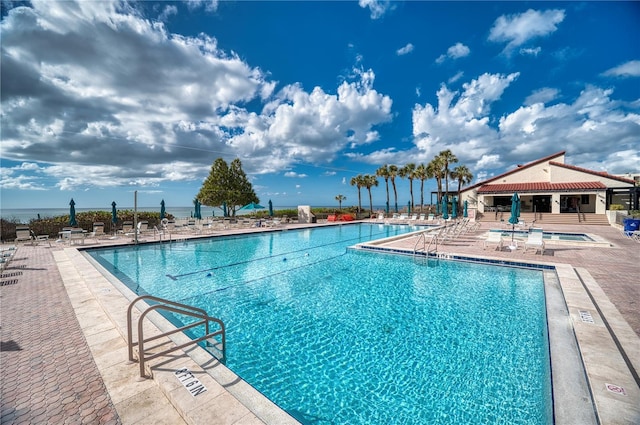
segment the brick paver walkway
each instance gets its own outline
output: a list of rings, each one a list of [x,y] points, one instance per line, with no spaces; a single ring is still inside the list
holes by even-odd
[[[53,259],[50,248],[42,246],[19,246],[9,266],[3,273],[2,282],[9,283],[0,287],[0,320],[1,350],[0,354],[1,382],[1,424],[117,424],[121,423],[85,340]]]

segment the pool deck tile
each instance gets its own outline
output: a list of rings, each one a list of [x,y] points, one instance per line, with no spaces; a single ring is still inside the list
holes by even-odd
[[[138,378],[138,364],[128,362],[126,343],[122,329],[126,327],[126,309],[128,302],[88,262],[80,260],[77,249],[53,243],[34,246],[20,245],[12,261],[3,274],[16,273],[9,284],[0,287],[1,383],[1,420],[2,424],[43,423],[115,424],[171,424],[190,423],[243,424],[278,423],[282,416],[271,416],[272,405],[257,406],[258,414],[247,410],[245,404],[255,404],[255,393],[242,387],[247,383],[219,380],[227,383],[221,386],[202,375],[211,396],[206,403],[207,409],[188,398],[183,404],[193,404],[197,409],[187,415],[178,412],[168,398],[192,397],[174,378],[173,370],[191,359],[179,355],[163,363],[155,363],[154,380]],[[601,422],[605,424],[640,424],[640,389],[624,370],[624,361],[619,350],[611,348],[613,334],[636,372],[640,361],[640,281],[640,251],[637,243],[622,236],[617,228],[606,226],[544,226],[545,230],[555,231],[593,233],[597,240],[612,242],[610,247],[547,244],[544,255],[516,252],[482,250],[482,234],[491,227],[484,223],[481,231],[441,246],[441,251],[450,254],[488,257],[507,261],[569,264],[573,267],[558,267],[567,303],[577,338],[580,342]],[[407,238],[390,244],[400,249],[412,249],[416,239]],[[594,319],[594,324],[583,322],[579,312],[588,310]],[[120,239],[99,241],[99,246],[127,242]],[[617,387],[606,388],[605,383],[624,388],[625,394],[614,393]],[[189,363],[196,371],[198,365]]]

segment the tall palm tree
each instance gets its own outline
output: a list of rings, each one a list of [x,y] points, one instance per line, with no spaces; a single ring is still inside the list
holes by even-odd
[[[371,188],[375,186],[377,187],[379,183],[377,177],[374,175],[365,175],[363,178],[363,182],[364,188],[365,186],[368,191],[369,195],[370,207],[370,213],[373,214],[372,196],[371,192]]]
[[[427,166],[429,172],[431,176],[436,179],[437,189],[437,199],[436,210],[439,210],[441,202],[442,196],[442,182],[444,169],[444,165],[442,160],[438,155],[432,159]]]
[[[351,178],[350,183],[351,186],[356,186],[358,190],[358,212],[362,211],[361,210],[361,189],[363,185],[363,177],[362,175],[358,175],[356,176]]]
[[[376,176],[381,177],[384,179],[386,188],[386,211],[384,212],[388,213],[389,211],[389,179],[390,175],[389,172],[389,168],[387,164],[385,164],[379,168],[376,172]]]
[[[415,171],[416,165],[413,163],[408,163],[398,171],[401,178],[405,178],[405,177],[409,180],[410,186],[410,195],[411,203],[410,203],[412,210],[414,207],[414,203],[413,188],[412,184],[415,177]]]
[[[398,210],[397,193],[397,189],[395,183],[395,179],[398,175],[398,167],[395,165],[389,165],[388,169],[389,173],[389,178],[391,181],[394,193],[395,205],[395,210],[394,210],[397,214]]]
[[[449,165],[453,163],[458,163],[458,158],[451,152],[452,151],[448,149],[440,152],[438,155],[441,158],[443,166],[443,173],[445,180],[445,190],[448,195],[449,192],[449,186],[448,181],[450,174]]]
[[[346,200],[347,199],[345,195],[340,194],[335,197],[335,198],[339,203],[339,209],[341,212],[341,207],[342,201]]]
[[[457,196],[458,202],[460,202],[461,187],[465,185],[470,183],[473,179],[473,175],[470,171],[466,165],[459,165],[452,171],[451,176],[458,181]]]
[[[428,178],[428,171],[425,165],[421,163],[416,168],[414,172],[415,178],[420,180],[421,183],[420,188],[420,212],[424,211],[423,210],[424,200],[424,183]]]

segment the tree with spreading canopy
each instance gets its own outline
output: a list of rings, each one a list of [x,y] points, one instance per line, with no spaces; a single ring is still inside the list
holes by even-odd
[[[204,205],[221,207],[226,204],[227,209],[229,216],[235,216],[237,209],[252,202],[259,203],[259,200],[253,188],[251,183],[242,169],[242,165],[240,159],[236,158],[229,165],[221,158],[217,158],[212,165],[209,176],[205,180],[196,198]]]

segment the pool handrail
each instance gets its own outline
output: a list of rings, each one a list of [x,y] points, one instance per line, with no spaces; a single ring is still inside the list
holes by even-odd
[[[128,357],[129,361],[135,361],[133,354],[134,350],[134,346],[138,345],[138,358],[140,366],[140,377],[145,378],[145,362],[193,344],[221,335],[220,347],[218,349],[221,354],[220,362],[224,361],[226,354],[225,327],[223,322],[219,319],[209,316],[204,309],[199,308],[176,302],[149,295],[143,295],[134,299],[130,304],[127,311],[127,325]],[[160,309],[200,319],[194,323],[177,328],[171,330],[151,337],[145,340],[143,334],[143,320],[149,312]],[[201,325],[205,325],[205,335],[196,339],[191,339],[187,342],[153,354],[145,357],[144,347],[144,343],[148,342]],[[136,303],[143,300],[149,300],[157,302],[159,304],[149,305],[143,309],[137,323],[137,328],[138,343],[133,343],[132,322],[132,311]],[[209,332],[209,322],[217,323],[221,328],[213,332]]]

